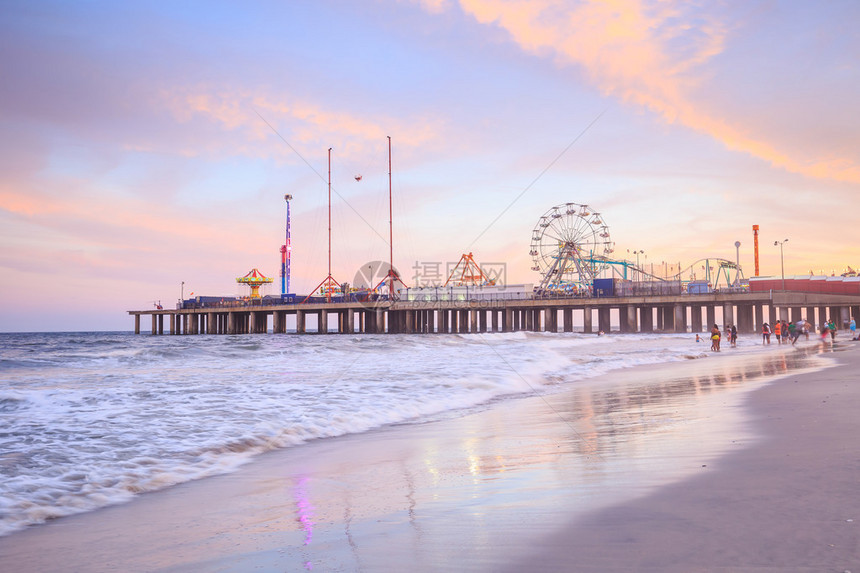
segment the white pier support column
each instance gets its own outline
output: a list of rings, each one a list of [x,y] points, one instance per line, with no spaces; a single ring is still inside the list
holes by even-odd
[[[682,304],[674,304],[674,317],[673,315],[674,322],[674,326],[673,330],[677,333],[681,333],[686,332],[687,328],[686,319],[686,305]]]
[[[628,332],[635,333],[639,331],[639,326],[637,318],[637,307],[634,305],[630,305],[626,307],[626,327]]]
[[[730,303],[726,302],[723,306],[723,328],[729,325],[736,325],[734,314],[734,306]]]

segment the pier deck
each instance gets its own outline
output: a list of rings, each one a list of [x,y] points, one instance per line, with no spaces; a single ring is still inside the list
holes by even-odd
[[[535,331],[573,332],[575,322],[583,333],[608,332],[616,325],[621,332],[703,332],[716,322],[723,328],[734,323],[741,333],[758,333],[765,321],[772,325],[778,320],[796,321],[804,318],[817,327],[828,318],[832,318],[839,328],[844,328],[851,316],[860,316],[860,296],[778,291],[759,292],[691,294],[656,296],[498,300],[343,302],[262,306],[215,306],[199,308],[140,310],[127,311],[134,317],[136,335],[141,333],[141,316],[151,316],[151,334],[227,334],[272,333],[456,333]],[[295,325],[288,330],[288,320]]]

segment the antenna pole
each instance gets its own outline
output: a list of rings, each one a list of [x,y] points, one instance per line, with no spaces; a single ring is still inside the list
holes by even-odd
[[[331,154],[332,148],[328,148],[328,153],[328,276],[331,277]]]
[[[394,296],[394,279],[393,254],[393,218],[392,195],[392,191],[391,144],[391,137],[387,136],[388,142],[389,176],[389,221],[390,239],[389,237],[390,255],[389,284],[389,301],[393,300]]]

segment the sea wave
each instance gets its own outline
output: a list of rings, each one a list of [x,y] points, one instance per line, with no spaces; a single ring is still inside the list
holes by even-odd
[[[126,501],[139,493],[234,470],[262,452],[299,445],[312,440],[368,431],[385,425],[418,422],[462,414],[502,399],[558,391],[569,385],[617,369],[703,356],[688,335],[638,335],[608,336],[519,332],[470,335],[255,336],[137,337],[121,334],[22,335],[21,339],[0,338],[6,385],[0,396],[5,427],[0,442],[0,535],[49,519]]]

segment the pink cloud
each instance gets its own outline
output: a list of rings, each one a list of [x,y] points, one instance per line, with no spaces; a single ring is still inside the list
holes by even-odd
[[[732,150],[747,153],[780,168],[809,177],[855,183],[860,182],[860,168],[854,159],[833,154],[812,160],[791,150],[789,145],[770,140],[767,133],[750,133],[742,127],[742,120],[721,117],[697,101],[693,94],[696,89],[707,87],[707,78],[699,69],[723,52],[729,36],[730,26],[712,14],[692,12],[693,8],[673,3],[632,0],[590,1],[571,3],[549,0],[498,1],[494,0],[459,0],[462,10],[483,24],[497,26],[505,30],[524,51],[543,57],[553,57],[562,65],[579,65],[585,70],[590,81],[605,94],[653,111],[670,123],[678,123],[713,137]],[[435,3],[431,12],[441,6]]]
[[[415,117],[408,118],[369,116],[358,116],[351,112],[333,109],[316,103],[261,94],[259,90],[225,89],[202,85],[195,85],[164,91],[161,96],[176,119],[181,122],[202,121],[216,125],[219,129],[243,132],[247,155],[267,155],[261,150],[273,137],[272,127],[291,144],[324,149],[336,142],[341,157],[357,154],[370,145],[385,140],[387,135],[397,134],[399,147],[419,148],[438,138],[444,126],[440,121]],[[233,144],[230,149],[231,153],[238,151]]]

